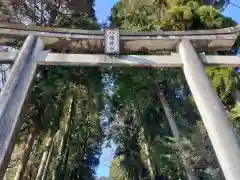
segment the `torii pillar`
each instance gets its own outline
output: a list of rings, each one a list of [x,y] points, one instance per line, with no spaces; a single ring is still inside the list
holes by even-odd
[[[210,138],[220,164],[226,179],[227,180],[240,180],[240,149],[239,140],[236,134],[220,101],[210,82],[206,73],[203,65],[199,57],[194,48],[189,40],[182,40],[179,45],[178,50],[182,60],[184,73],[189,86],[201,116]]]

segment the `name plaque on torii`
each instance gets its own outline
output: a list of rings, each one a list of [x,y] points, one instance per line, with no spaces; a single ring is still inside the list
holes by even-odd
[[[117,28],[105,28],[104,31],[104,46],[105,54],[113,54],[117,55],[120,54],[120,38],[119,29]]]

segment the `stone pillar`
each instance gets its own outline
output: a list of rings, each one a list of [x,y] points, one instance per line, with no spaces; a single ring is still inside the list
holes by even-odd
[[[214,91],[206,73],[203,65],[199,57],[194,48],[189,40],[182,40],[179,45],[178,50],[182,60],[184,73],[189,86],[203,121],[208,133],[220,164],[225,176],[226,180],[239,180],[240,176],[240,146],[239,141],[234,130],[222,105],[215,91]]]
[[[31,82],[34,77],[37,66],[37,57],[39,53],[43,49],[43,45],[40,39],[37,36],[29,35],[25,41],[15,61],[8,78],[1,91],[0,96],[0,179],[3,179],[5,171],[8,165],[14,146],[13,140],[20,127],[20,123],[19,116],[29,88]]]

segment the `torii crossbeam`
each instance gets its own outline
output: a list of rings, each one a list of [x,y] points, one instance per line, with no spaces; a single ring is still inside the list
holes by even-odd
[[[120,32],[119,44],[120,54],[115,56],[104,54],[105,40],[103,31],[94,31],[70,29],[51,28],[5,24],[0,24],[0,45],[7,45],[16,46],[17,42],[26,40],[18,53],[0,53],[0,63],[13,63],[12,69],[6,83],[3,88],[0,94],[0,178],[1,180],[7,167],[8,162],[13,149],[13,139],[19,128],[19,115],[31,82],[34,77],[37,65],[73,65],[96,66],[115,66],[158,67],[182,67],[193,96],[202,118],[212,143],[222,169],[227,180],[238,180],[240,176],[240,150],[239,141],[230,123],[223,107],[207,76],[203,65],[238,66],[240,63],[240,58],[235,56],[204,55],[203,52],[222,50],[229,50],[236,40],[240,32],[240,26],[222,29],[179,32]],[[160,50],[169,51],[177,51],[177,53],[161,56],[153,55],[146,55],[142,56],[125,54],[136,54],[141,51],[150,52],[150,54]],[[48,49],[60,52],[69,52],[73,54],[51,53]]]

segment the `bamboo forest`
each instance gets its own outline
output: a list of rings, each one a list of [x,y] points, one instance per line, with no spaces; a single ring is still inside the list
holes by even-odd
[[[209,137],[184,75],[182,68],[169,67],[161,68],[150,67],[58,66],[46,66],[42,65],[37,67],[36,74],[28,92],[19,117],[21,125],[13,141],[15,145],[4,176],[4,180],[113,180],[226,180],[221,168]],[[22,24],[32,26],[43,26],[51,28],[61,28],[89,30],[100,30],[106,27],[116,27],[125,32],[178,31],[216,29],[231,27],[238,24],[230,17],[225,17],[222,13],[228,1],[222,0],[119,0],[112,8],[107,21],[100,24],[96,16],[94,0],[1,0],[0,5],[0,23]],[[223,105],[231,123],[239,139],[240,131],[240,75],[237,68],[229,67],[212,66],[205,69],[214,89]],[[114,154],[109,164],[105,165],[109,167],[109,176],[98,177],[97,170],[100,165],[100,159],[105,148],[111,148]],[[0,89],[3,87],[13,65],[0,64]],[[222,55],[236,55],[240,45],[239,38],[230,51],[216,51],[215,53]],[[25,41],[17,41],[15,47],[7,46],[0,46],[0,52],[13,52],[18,50]],[[145,55],[153,54],[162,55],[169,54],[169,51],[163,51],[151,52],[144,49],[138,54]],[[51,52],[60,53],[75,53],[75,51],[50,49]],[[106,0],[102,0],[103,5]]]

